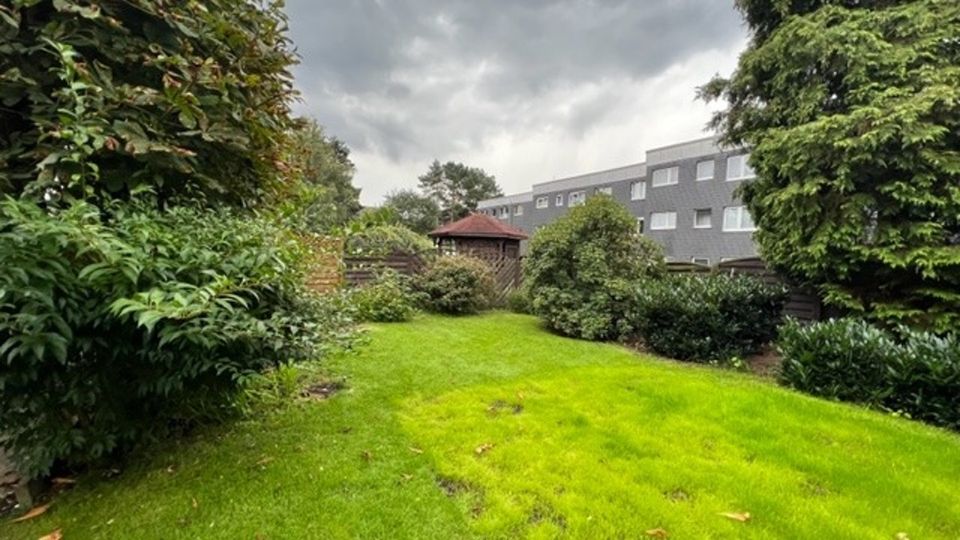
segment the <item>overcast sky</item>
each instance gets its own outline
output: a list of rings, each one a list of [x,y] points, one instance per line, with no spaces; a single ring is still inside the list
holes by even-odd
[[[746,32],[732,0],[288,0],[291,34],[303,62],[295,69],[296,83],[304,98],[295,112],[313,117],[351,147],[363,204],[379,204],[387,191],[414,186],[433,159],[461,161],[492,173],[507,194],[528,190],[533,183],[643,161],[645,149],[703,136],[712,107],[695,100],[695,89],[717,73],[730,74],[746,41]]]

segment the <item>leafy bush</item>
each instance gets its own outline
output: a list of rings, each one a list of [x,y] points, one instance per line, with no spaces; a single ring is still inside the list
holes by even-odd
[[[623,338],[627,332],[622,323],[629,308],[633,290],[637,282],[662,275],[666,271],[661,248],[650,239],[635,234],[635,219],[624,207],[608,196],[598,195],[588,199],[584,205],[573,208],[568,214],[538,231],[531,242],[529,254],[524,263],[525,286],[529,289],[533,311],[551,328],[566,335],[595,340]]]
[[[395,254],[402,254],[425,255],[433,252],[435,248],[432,241],[427,237],[414,232],[400,225],[377,225],[348,233],[345,245],[345,254],[359,256],[387,256]]]
[[[532,307],[528,290],[524,287],[523,287],[511,292],[507,297],[507,308],[514,313],[525,314],[532,314]]]
[[[55,211],[8,199],[0,203],[0,349],[0,429],[22,473],[41,474],[55,463],[82,464],[129,448],[147,438],[161,436],[170,428],[229,413],[232,398],[245,379],[268,367],[319,357],[331,346],[350,342],[351,324],[335,304],[304,292],[297,262],[302,256],[300,244],[269,222],[239,213],[175,208],[162,213],[143,205],[112,206],[110,217],[83,202]]]
[[[416,296],[412,290],[408,278],[394,271],[386,270],[378,276],[377,280],[369,284],[365,284],[351,292],[351,300],[356,310],[359,320],[377,322],[401,322],[410,320],[416,312]]]
[[[158,2],[154,0],[130,0],[121,2],[35,1],[0,2],[0,120],[0,191],[44,201],[63,195],[90,200],[127,199],[133,193],[148,187],[163,200],[190,195],[245,206],[255,204],[287,181],[285,158],[290,104],[295,96],[289,69],[296,61],[286,31],[286,18],[280,3],[231,0],[206,0],[202,2]]]
[[[416,290],[423,294],[424,306],[431,311],[455,315],[475,313],[491,306],[495,295],[495,281],[489,266],[481,260],[472,257],[456,255],[440,257],[431,262],[423,272],[414,281]]]
[[[954,334],[943,336],[901,328],[894,334],[857,319],[840,319],[808,325],[790,321],[781,329],[778,344],[783,360],[781,380],[789,386],[815,395],[862,404],[908,415],[913,418],[954,429],[960,429],[960,408],[957,401],[960,394],[960,337]]]
[[[787,296],[785,287],[768,285],[757,279],[743,276],[708,275],[704,276],[670,276],[661,280],[649,280],[636,289],[635,302],[629,317],[631,325],[646,345],[658,354],[682,360],[717,361],[744,356],[755,352],[775,337]]]

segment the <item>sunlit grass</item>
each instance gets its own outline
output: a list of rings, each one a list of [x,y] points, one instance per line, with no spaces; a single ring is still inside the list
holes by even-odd
[[[659,527],[675,538],[892,538],[902,532],[913,538],[960,538],[960,437],[915,423],[796,394],[743,375],[642,357],[616,346],[573,341],[545,333],[532,318],[505,314],[453,319],[426,317],[409,324],[372,327],[369,346],[331,361],[330,372],[346,378],[349,389],[328,401],[304,403],[154,449],[115,479],[82,478],[78,488],[60,497],[46,516],[22,525],[0,524],[0,538],[34,538],[62,526],[66,538],[430,538],[507,537],[637,538]],[[746,524],[719,515],[725,512],[750,513]]]

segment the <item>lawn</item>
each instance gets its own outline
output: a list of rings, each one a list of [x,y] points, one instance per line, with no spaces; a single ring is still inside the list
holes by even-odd
[[[672,538],[894,538],[901,532],[914,539],[960,538],[960,437],[913,422],[800,395],[746,375],[644,357],[617,346],[574,341],[548,334],[530,317],[498,313],[463,319],[424,317],[412,323],[371,327],[367,346],[328,362],[329,374],[344,378],[348,388],[327,401],[305,401],[155,448],[132,462],[116,477],[82,476],[76,488],[58,497],[46,515],[22,524],[0,524],[0,538],[34,538],[62,527],[65,538],[436,538],[501,537],[642,538],[660,528]],[[723,514],[750,514],[744,523]]]

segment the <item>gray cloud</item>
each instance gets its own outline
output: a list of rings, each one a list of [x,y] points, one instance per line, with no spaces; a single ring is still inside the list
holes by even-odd
[[[744,30],[730,0],[605,1],[601,0],[288,0],[292,36],[304,61],[294,72],[305,100],[300,112],[313,115],[359,154],[398,164],[477,152],[479,160],[489,139],[507,132],[519,137],[548,128],[563,138],[577,140],[584,133],[601,128],[622,113],[624,104],[635,98],[627,93],[631,84],[655,78],[693,56],[710,50],[726,51],[743,41]],[[363,159],[359,159],[359,179],[363,180]],[[706,72],[697,83],[708,79],[713,72]]]

